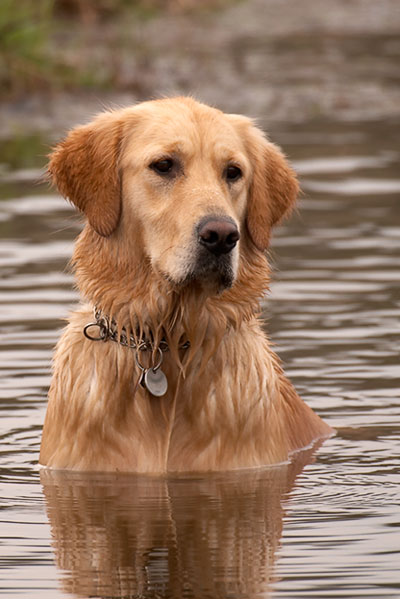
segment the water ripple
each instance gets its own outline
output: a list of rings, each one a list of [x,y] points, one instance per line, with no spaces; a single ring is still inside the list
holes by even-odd
[[[48,595],[51,599],[75,595],[149,597],[233,597],[247,599],[269,596],[272,585],[274,598],[334,598],[399,597],[398,565],[400,418],[400,390],[399,279],[400,248],[398,148],[387,129],[366,123],[360,130],[335,123],[326,130],[308,125],[282,133],[308,195],[301,202],[301,211],[275,233],[271,253],[274,268],[271,292],[262,303],[267,330],[291,379],[308,404],[336,428],[336,435],[324,444],[303,470],[275,469],[166,480],[90,476],[40,485],[37,463],[53,349],[65,316],[78,300],[67,265],[80,223],[64,200],[40,185],[21,195],[22,185],[39,175],[38,171],[8,174],[6,184],[7,199],[0,201],[0,258],[3,276],[0,280],[0,459],[3,592],[19,598]],[[54,555],[61,569],[55,569]]]

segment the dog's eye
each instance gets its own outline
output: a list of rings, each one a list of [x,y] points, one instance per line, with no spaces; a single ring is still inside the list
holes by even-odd
[[[172,159],[168,158],[163,158],[165,159],[158,160],[151,163],[150,168],[160,175],[165,175],[170,174],[174,166],[174,162]]]
[[[228,182],[234,182],[238,180],[238,179],[242,177],[242,172],[240,168],[234,165],[230,165],[226,168],[225,175],[225,176]]]

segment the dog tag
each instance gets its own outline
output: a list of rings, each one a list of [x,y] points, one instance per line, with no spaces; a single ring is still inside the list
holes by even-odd
[[[141,383],[149,392],[151,394],[157,397],[161,397],[166,393],[168,386],[168,382],[166,377],[160,367],[156,370],[149,368],[144,372]]]

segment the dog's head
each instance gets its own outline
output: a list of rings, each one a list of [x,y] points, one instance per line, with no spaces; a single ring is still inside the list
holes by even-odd
[[[125,244],[130,244],[136,256],[139,247],[143,258],[149,260],[153,270],[178,286],[193,282],[221,291],[234,283],[237,273],[241,245],[244,241],[256,250],[264,251],[268,246],[271,229],[294,205],[298,190],[296,177],[278,148],[268,141],[250,119],[236,115],[229,115],[188,98],[177,98],[146,102],[131,108],[103,113],[88,125],[76,128],[55,149],[50,158],[49,171],[60,191],[86,215],[89,226],[100,236],[111,239],[122,237]]]

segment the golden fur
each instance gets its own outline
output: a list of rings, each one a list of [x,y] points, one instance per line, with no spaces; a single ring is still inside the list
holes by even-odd
[[[331,429],[302,401],[283,373],[258,320],[260,300],[269,286],[269,267],[263,252],[268,246],[271,228],[293,208],[298,190],[296,178],[281,152],[245,117],[225,114],[186,97],[146,102],[130,108],[103,113],[88,125],[76,128],[53,151],[48,169],[59,190],[84,213],[88,221],[76,244],[73,260],[79,289],[86,302],[73,315],[57,346],[39,463],[50,467],[83,470],[152,472],[221,470],[274,464],[287,460],[292,452],[330,434]],[[168,392],[156,399],[137,383],[139,372],[134,351],[111,341],[95,343],[83,337],[83,327],[92,320],[94,305],[137,339],[152,338],[156,349],[163,338],[169,345],[161,366],[168,379]],[[240,230],[240,241],[226,257],[207,260],[198,248],[198,223],[210,214],[230,221]],[[176,164],[174,175],[162,176],[151,166],[168,157]],[[237,181],[228,181],[225,173],[228,165],[240,166],[241,176]],[[222,270],[229,273],[229,282],[223,281]],[[190,341],[190,349],[182,349],[183,341]]]

